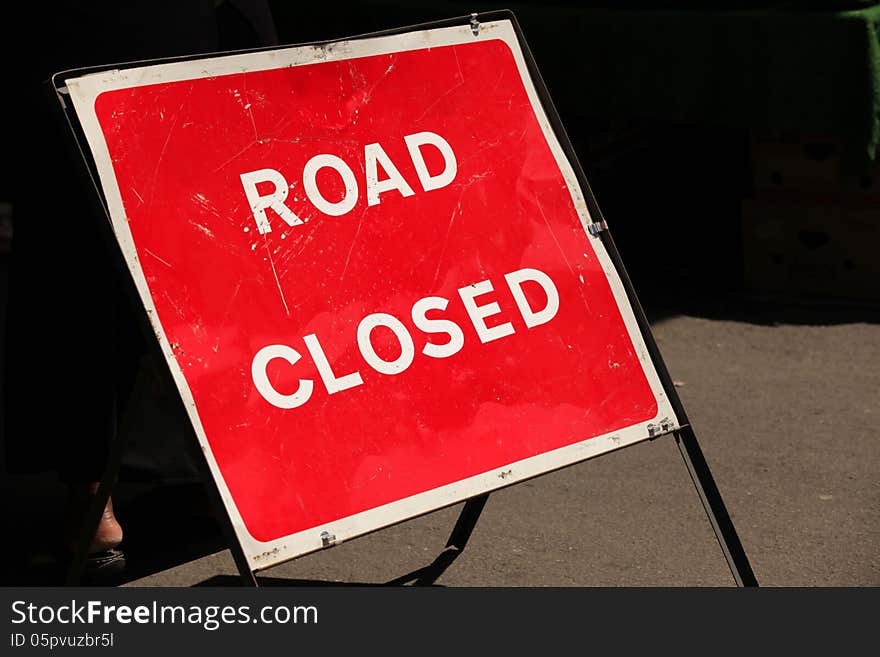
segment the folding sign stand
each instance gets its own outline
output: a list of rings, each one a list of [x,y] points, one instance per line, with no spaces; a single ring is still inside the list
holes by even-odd
[[[154,61],[58,73],[52,81],[106,215],[109,238],[193,428],[192,444],[244,582],[256,586],[255,571],[459,502],[466,502],[445,548],[432,564],[389,583],[432,584],[465,548],[490,492],[637,442],[673,434],[738,586],[758,585],[604,220],[513,14],[493,12],[329,43]],[[89,542],[118,471],[124,428],[113,440],[110,463],[86,522],[67,582],[79,581]]]

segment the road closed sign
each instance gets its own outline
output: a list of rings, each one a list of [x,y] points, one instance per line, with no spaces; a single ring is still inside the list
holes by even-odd
[[[511,21],[497,20],[339,42],[119,68],[67,78],[67,89],[91,154],[115,234],[245,554],[254,570],[645,439],[678,426],[617,272],[592,224],[584,193],[547,116]]]

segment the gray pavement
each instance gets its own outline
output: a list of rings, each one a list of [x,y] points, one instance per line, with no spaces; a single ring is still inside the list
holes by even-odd
[[[774,324],[675,316],[654,322],[654,332],[761,585],[768,586],[880,586],[880,446],[876,432],[880,413],[880,323],[838,322],[833,314],[817,313],[802,323]],[[437,582],[448,586],[726,586],[734,583],[672,438],[667,437],[633,446],[493,494],[465,552]],[[425,565],[442,549],[459,507],[455,506],[267,570],[265,577],[314,582],[383,583]],[[236,572],[229,552],[225,551],[137,580],[129,585],[189,586]]]

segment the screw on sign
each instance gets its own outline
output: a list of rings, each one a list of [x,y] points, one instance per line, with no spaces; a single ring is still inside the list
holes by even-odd
[[[544,112],[509,20],[345,41],[331,48],[308,46],[102,72],[67,80],[72,99],[94,157],[115,230],[246,555],[259,568],[649,437],[647,426],[677,426],[615,269],[599,238],[585,230],[591,220],[579,185]]]

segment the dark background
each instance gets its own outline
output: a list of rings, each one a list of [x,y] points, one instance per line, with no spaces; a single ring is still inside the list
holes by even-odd
[[[743,291],[792,299],[874,301],[880,294],[880,274],[867,270],[871,291],[853,290],[854,277],[844,273],[841,285],[786,284],[793,275],[784,264],[779,271],[746,275],[743,247],[743,200],[755,197],[755,157],[780,175],[791,162],[790,153],[754,152],[750,142],[756,136],[787,143],[793,152],[798,145],[829,147],[856,179],[874,175],[873,154],[865,149],[865,113],[877,108],[856,94],[872,94],[879,85],[866,62],[876,55],[860,37],[861,23],[832,18],[842,10],[872,6],[869,0],[698,2],[694,1],[468,2],[457,0],[406,2],[381,0],[311,4],[273,0],[269,3],[281,45],[338,38],[500,8],[514,10],[643,301],[650,309],[707,301]],[[14,88],[33,90],[33,82],[62,66],[70,67],[249,46],[255,43],[252,26],[232,18],[227,3],[218,22],[210,0],[117,3],[101,0],[85,3],[68,0],[60,2],[18,3],[2,23],[3,60]],[[0,124],[6,129],[6,156],[0,159],[0,202],[8,199],[21,215],[19,162],[33,157],[27,146],[52,118],[32,111],[43,99],[27,98],[26,115],[12,95],[0,104]],[[863,263],[820,252],[798,274],[817,279]],[[782,201],[794,205],[829,204],[827,199],[807,185]],[[778,244],[772,257],[799,260],[795,244]],[[876,196],[858,203],[878,206]],[[838,228],[838,240],[853,239]]]

